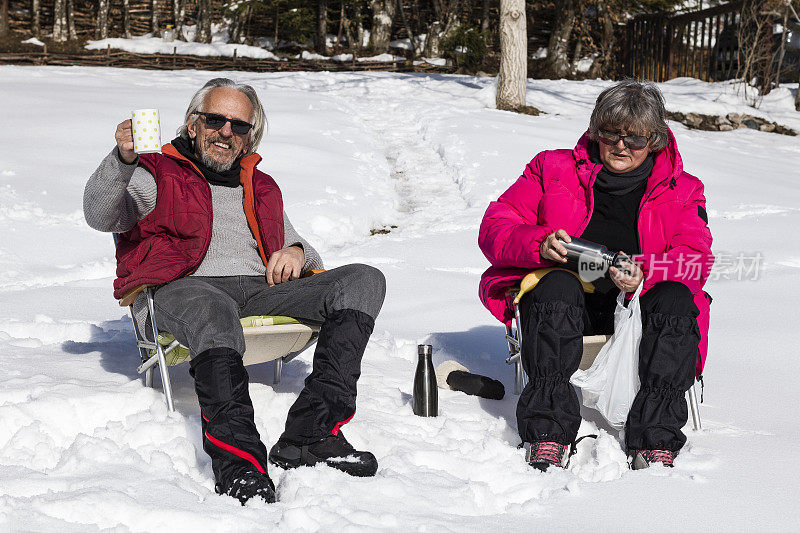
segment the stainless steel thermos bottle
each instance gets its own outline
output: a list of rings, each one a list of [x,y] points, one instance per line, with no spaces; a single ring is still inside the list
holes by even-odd
[[[433,417],[438,416],[438,391],[435,372],[432,360],[432,345],[418,345],[418,353],[419,357],[416,369],[413,388],[413,411],[415,415],[426,417]]]
[[[620,252],[610,252],[606,246],[575,237],[571,237],[571,242],[568,243],[558,238],[558,242],[567,249],[567,255],[568,265],[578,270],[579,272],[587,270],[598,270],[602,272],[613,266],[628,273],[623,264],[630,260],[626,255]]]

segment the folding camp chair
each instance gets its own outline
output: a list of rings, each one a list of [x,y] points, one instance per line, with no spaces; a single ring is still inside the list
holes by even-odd
[[[140,353],[141,363],[137,370],[140,374],[144,373],[145,386],[152,387],[154,370],[157,365],[160,371],[165,398],[169,412],[174,410],[172,392],[168,368],[190,359],[189,349],[180,344],[170,333],[158,329],[153,300],[156,285],[141,285],[126,293],[119,301],[120,306],[129,308],[133,324],[137,347]],[[241,319],[245,340],[245,349],[243,360],[245,366],[271,361],[275,361],[273,383],[278,384],[281,379],[283,364],[298,356],[316,341],[320,327],[303,324],[291,317],[279,316],[249,316]],[[143,291],[147,300],[148,318],[155,341],[148,340],[134,313],[133,303]],[[115,245],[118,238],[114,235]]]
[[[539,280],[552,270],[563,270],[574,274],[580,281],[585,292],[592,293],[595,289],[593,285],[583,280],[574,272],[558,268],[543,268],[532,271],[524,277],[519,286],[511,288],[508,292],[508,296],[513,299],[514,318],[512,324],[506,326],[506,338],[509,350],[509,356],[506,360],[507,364],[515,366],[515,394],[519,395],[527,382],[527,377],[523,369],[521,359],[522,335],[519,302],[524,295],[535,287]],[[583,353],[579,368],[584,370],[590,367],[602,347],[609,339],[610,335],[583,336]],[[693,424],[693,429],[697,431],[702,429],[699,410],[695,388],[696,380],[688,391],[688,398]]]

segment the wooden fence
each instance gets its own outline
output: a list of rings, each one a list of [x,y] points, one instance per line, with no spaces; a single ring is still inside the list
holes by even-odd
[[[138,54],[108,49],[101,51],[87,51],[80,53],[48,53],[46,47],[43,52],[31,53],[0,53],[0,64],[75,66],[99,66],[136,68],[152,70],[176,70],[185,69],[219,71],[278,72],[311,71],[382,71],[436,73],[454,73],[457,69],[452,66],[438,66],[426,64],[415,65],[409,61],[371,62],[348,61],[344,62],[304,60],[281,61],[269,59],[260,59],[241,57],[206,57],[171,54]]]
[[[708,9],[675,16],[661,15],[647,15],[634,18],[627,26],[627,42],[624,72],[627,76],[661,82],[677,77],[692,77],[708,81],[728,79],[736,76],[738,65],[738,28],[743,1],[739,0]]]

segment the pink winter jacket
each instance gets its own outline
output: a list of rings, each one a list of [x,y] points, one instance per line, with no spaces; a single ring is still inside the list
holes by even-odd
[[[482,276],[479,293],[482,302],[496,318],[509,325],[513,315],[512,303],[506,294],[508,288],[518,283],[526,273],[536,268],[556,266],[554,261],[540,259],[539,247],[547,235],[563,227],[571,236],[581,236],[591,218],[594,202],[593,183],[602,165],[592,163],[589,158],[589,135],[587,130],[573,150],[564,149],[540,152],[526,167],[521,177],[486,210],[479,232],[479,246],[492,265]],[[654,167],[641,202],[638,215],[638,230],[641,252],[637,259],[645,274],[643,293],[659,282],[669,280],[681,282],[690,289],[700,313],[698,323],[701,334],[696,371],[697,376],[701,375],[707,352],[710,296],[702,290],[714,262],[711,251],[712,237],[706,220],[704,188],[699,179],[685,172],[675,139],[670,130],[670,141],[667,147],[656,155]]]

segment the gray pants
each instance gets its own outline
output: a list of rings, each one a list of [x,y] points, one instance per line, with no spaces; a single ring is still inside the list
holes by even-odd
[[[244,336],[239,319],[246,316],[261,315],[289,316],[305,323],[321,325],[332,312],[348,309],[363,312],[374,320],[380,311],[385,295],[385,278],[379,270],[363,264],[350,264],[309,277],[269,286],[262,276],[237,276],[215,277],[188,276],[166,284],[156,291],[154,297],[158,328],[172,333],[179,342],[189,348],[192,357],[212,348],[230,348],[242,355],[245,348]]]

